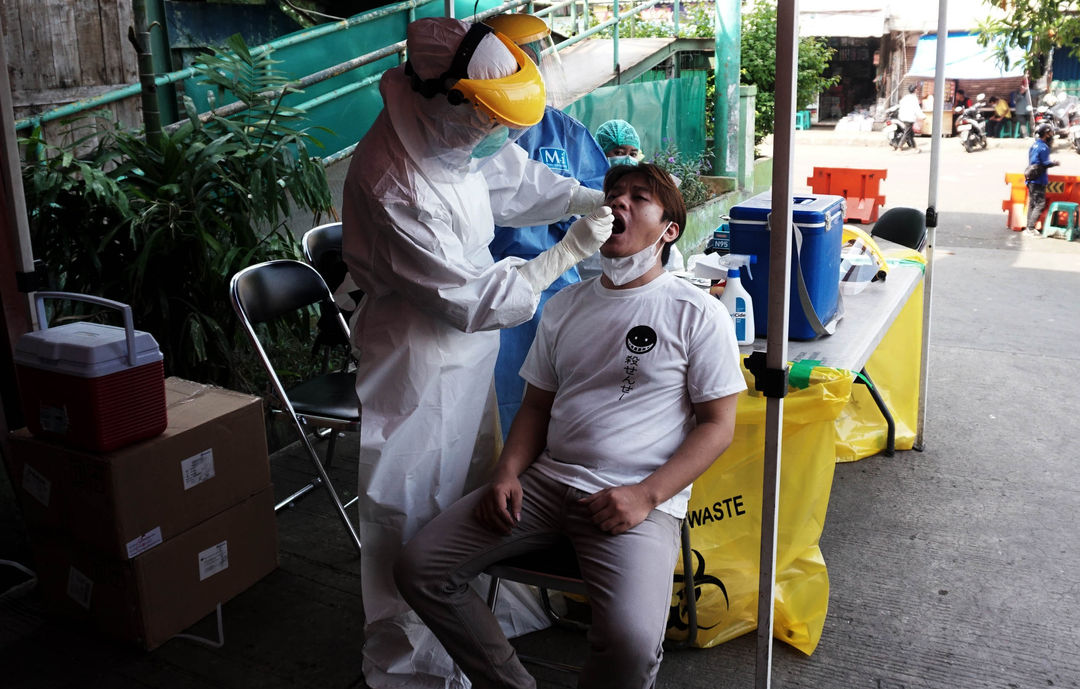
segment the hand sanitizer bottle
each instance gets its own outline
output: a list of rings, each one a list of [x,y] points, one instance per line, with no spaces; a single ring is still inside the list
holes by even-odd
[[[733,321],[737,340],[740,345],[753,344],[755,337],[755,331],[753,305],[751,297],[741,282],[740,268],[733,267],[728,270],[726,285],[720,299],[727,309]]]

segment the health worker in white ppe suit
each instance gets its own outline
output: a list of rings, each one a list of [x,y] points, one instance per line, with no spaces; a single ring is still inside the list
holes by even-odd
[[[528,129],[515,143],[526,151],[530,159],[541,162],[558,174],[576,179],[586,186],[600,190],[609,165],[604,153],[585,125],[559,109],[560,95],[566,92],[565,77],[547,25],[542,19],[529,14],[516,13],[496,15],[483,22],[515,42],[538,65],[545,84],[547,105],[540,123]],[[534,338],[546,300],[566,286],[580,281],[577,269],[571,268],[552,283],[541,295],[538,307],[531,319],[513,328],[503,329],[500,334],[500,346],[495,372],[495,384],[499,420],[504,441],[523,398],[526,383],[519,373]],[[529,260],[554,245],[564,237],[572,221],[568,219],[547,225],[515,228],[496,227],[495,236],[489,248],[495,261],[512,255]]]
[[[535,64],[510,40],[486,26],[445,18],[415,20],[407,29],[407,63],[386,73],[379,84],[385,107],[354,152],[345,183],[343,209],[343,253],[353,281],[364,293],[351,329],[358,361],[357,390],[363,413],[359,467],[359,494],[362,591],[365,615],[364,680],[372,689],[468,687],[437,640],[400,598],[392,578],[392,566],[402,546],[421,526],[487,477],[495,459],[493,373],[499,345],[499,329],[525,322],[534,313],[542,290],[580,259],[595,252],[611,233],[612,217],[600,193],[554,173],[507,140],[542,119],[545,101],[544,86]],[[513,257],[494,262],[487,248],[497,223],[508,227],[545,224],[570,215],[581,215],[562,241],[529,261]]]

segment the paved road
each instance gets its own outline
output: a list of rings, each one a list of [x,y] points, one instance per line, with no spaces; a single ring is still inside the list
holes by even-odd
[[[925,208],[928,200],[928,181],[932,155],[929,138],[919,138],[920,151],[894,151],[885,144],[884,136],[879,133],[858,136],[813,131],[797,133],[795,151],[795,189],[807,189],[805,178],[812,175],[814,166],[832,167],[881,168],[888,170],[888,176],[882,187],[887,206],[902,205]],[[1006,172],[1022,172],[1027,163],[1026,154],[1030,139],[991,139],[986,150],[966,153],[956,139],[948,138],[941,141],[938,202],[939,213],[1000,213],[1000,203],[1009,193],[1003,177]],[[1052,171],[1056,174],[1080,175],[1080,155],[1062,143],[1056,143],[1051,156],[1063,163]],[[1004,228],[1004,213],[1000,224]]]

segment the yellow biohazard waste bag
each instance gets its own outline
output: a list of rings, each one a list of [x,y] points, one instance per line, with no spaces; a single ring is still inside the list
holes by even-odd
[[[891,413],[895,424],[895,449],[908,450],[913,447],[917,431],[921,349],[922,341],[923,285],[920,281],[898,316],[865,365],[866,370]],[[854,461],[882,452],[886,447],[887,423],[865,384],[857,384],[853,386],[851,402],[845,408],[836,422],[837,431],[836,462]]]
[[[809,655],[820,639],[828,605],[829,586],[826,568],[818,544],[825,518],[835,463],[835,420],[850,399],[853,376],[849,372],[815,367],[805,378],[805,389],[790,389],[784,402],[776,579],[776,597],[773,635]],[[690,523],[699,632],[695,645],[709,648],[757,628],[757,599],[759,575],[762,482],[764,461],[766,398],[753,390],[752,381],[745,370],[751,390],[739,396],[734,440],[730,448],[694,484],[687,517]],[[681,567],[676,572],[668,636],[673,639],[686,639],[686,598]]]

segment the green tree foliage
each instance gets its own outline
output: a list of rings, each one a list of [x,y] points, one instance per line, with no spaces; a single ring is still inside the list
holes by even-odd
[[[288,81],[267,54],[253,55],[238,35],[229,40],[229,50],[202,57],[196,66],[205,82],[218,88],[217,101],[241,100],[250,108],[227,118],[216,114],[203,122],[187,99],[187,120],[152,143],[139,132],[112,126],[104,130],[88,119],[76,124],[93,131],[73,145],[55,146],[43,140],[40,130],[24,141],[26,152],[23,172],[33,245],[48,271],[50,287],[109,298],[132,305],[135,326],[152,334],[163,349],[167,374],[251,390],[250,352],[228,298],[228,281],[237,270],[264,260],[299,257],[298,244],[285,224],[294,207],[320,212],[330,210],[332,201],[324,169],[307,151],[314,138],[303,128],[303,112],[281,105],[282,95],[272,95]],[[281,340],[307,338],[307,324],[299,321],[276,333]]]
[[[1052,49],[1067,48],[1073,56],[1080,57],[1080,2],[1065,0],[986,0],[987,4],[1005,10],[1003,16],[987,18],[979,23],[979,41],[981,45],[992,46],[998,61],[1005,68],[1011,66],[1007,49],[1014,46],[1024,50],[1023,67],[1031,78],[1040,78],[1046,70]]]
[[[741,83],[754,85],[758,88],[755,111],[755,143],[774,131],[775,111],[776,38],[776,2],[758,2],[751,11],[742,14],[741,37]],[[827,71],[834,52],[824,39],[805,37],[800,39],[797,78],[796,109],[803,109],[812,102],[818,94],[839,81],[839,75],[827,76]]]

